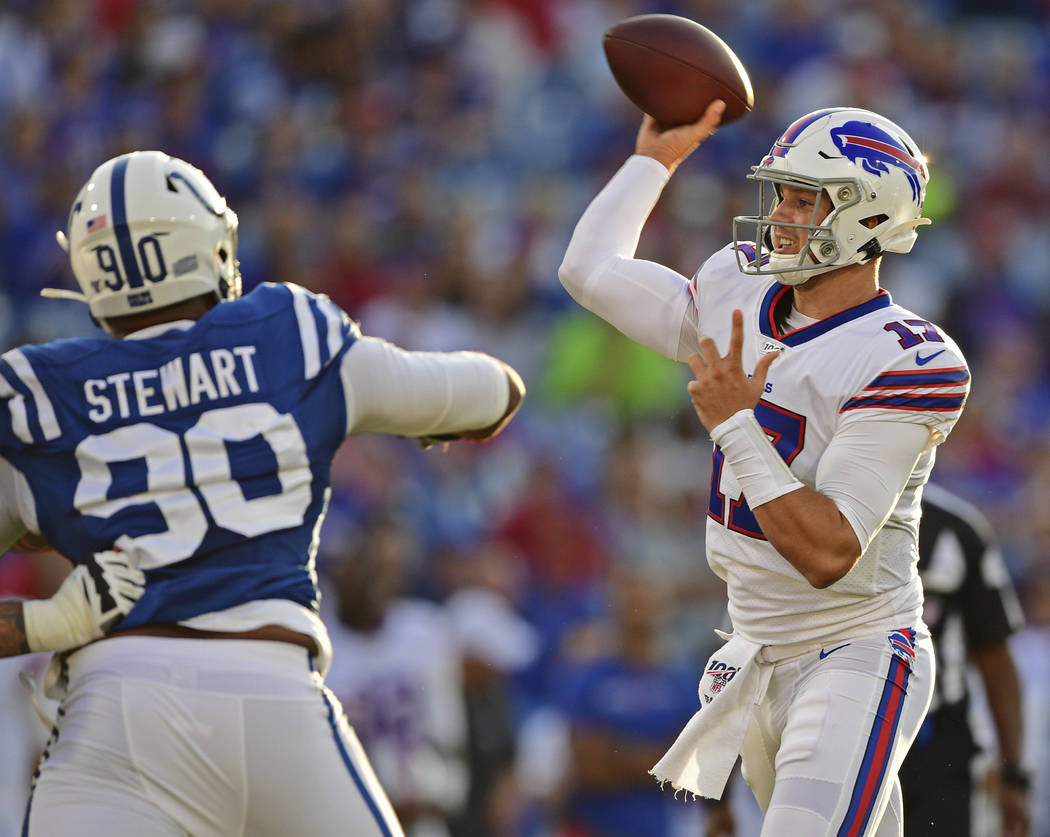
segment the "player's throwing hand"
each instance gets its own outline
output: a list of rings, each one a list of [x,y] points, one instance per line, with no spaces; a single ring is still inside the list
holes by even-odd
[[[690,356],[688,362],[695,377],[687,386],[694,409],[706,429],[710,431],[739,411],[754,408],[763,392],[769,367],[778,356],[778,352],[769,352],[760,358],[751,377],[744,373],[742,362],[743,328],[743,313],[738,309],[732,313],[732,327],[729,351],[725,357],[720,356],[714,340],[706,335],[698,340],[699,352]]]
[[[725,102],[719,99],[712,102],[699,119],[690,124],[663,129],[652,116],[645,114],[636,139],[636,154],[652,157],[660,162],[672,173],[696,148],[716,131],[726,107]]]

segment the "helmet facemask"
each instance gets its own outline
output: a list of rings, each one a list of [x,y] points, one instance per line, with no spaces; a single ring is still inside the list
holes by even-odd
[[[897,125],[872,112],[855,109],[833,108],[806,115],[790,126],[748,178],[759,185],[759,215],[734,217],[734,242],[741,271],[753,275],[774,275],[784,285],[798,285],[819,274],[878,258],[884,252],[910,252],[916,238],[916,227],[931,222],[920,216],[928,177],[925,162],[912,141]],[[770,220],[785,186],[813,190],[816,196],[813,215],[808,224]],[[774,227],[806,230],[808,238],[796,254],[776,254],[773,238]],[[820,218],[820,196],[826,193],[832,205],[825,218]],[[748,262],[743,242],[755,241],[755,258]]]
[[[734,244],[737,248],[738,259],[744,272],[760,275],[775,275],[782,284],[799,285],[816,275],[843,266],[843,253],[836,235],[836,221],[861,201],[860,185],[853,181],[779,176],[772,172],[755,167],[748,179],[757,182],[759,189],[759,214],[754,216],[736,216],[733,223]],[[781,202],[783,185],[813,192],[813,212],[808,224],[771,219]],[[797,253],[777,254],[774,239],[773,228],[806,230],[806,237]],[[745,241],[755,241],[755,259],[749,263],[739,245]],[[831,209],[821,218],[821,198],[825,193],[831,201]],[[875,244],[870,255],[859,261],[865,261],[881,252]],[[763,213],[762,206],[769,209]]]

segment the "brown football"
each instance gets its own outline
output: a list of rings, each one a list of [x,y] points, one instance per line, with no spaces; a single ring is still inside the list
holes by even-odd
[[[603,43],[606,58],[614,78],[627,97],[644,112],[650,114],[664,127],[690,123],[701,117],[709,103],[716,99],[723,99],[727,105],[720,124],[733,122],[750,112],[754,103],[752,86],[746,69],[728,45],[707,28],[687,18],[665,14],[646,14],[625,19],[614,25],[604,34]]]

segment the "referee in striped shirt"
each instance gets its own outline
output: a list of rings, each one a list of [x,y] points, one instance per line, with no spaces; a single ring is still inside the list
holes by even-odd
[[[930,711],[901,769],[906,834],[910,837],[967,837],[972,834],[971,800],[974,783],[971,764],[979,749],[969,722],[968,666],[973,664],[984,686],[998,744],[999,760],[996,783],[1004,837],[1028,837],[1028,774],[1021,764],[1022,733],[1021,698],[1018,672],[1007,645],[1007,637],[1022,626],[1022,613],[989,521],[976,508],[931,482],[923,494],[919,542],[919,569],[925,589],[924,619],[931,630],[936,650],[937,674]]]

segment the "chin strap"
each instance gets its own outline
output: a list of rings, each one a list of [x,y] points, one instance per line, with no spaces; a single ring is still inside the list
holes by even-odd
[[[65,299],[88,303],[87,297],[83,293],[66,289],[50,288],[42,288],[39,296],[50,299]]]
[[[88,303],[87,297],[82,292],[54,288],[44,288],[40,290],[40,296],[49,299],[65,299]],[[58,244],[65,253],[69,254],[69,242],[67,236],[61,229],[55,232],[55,238]]]

